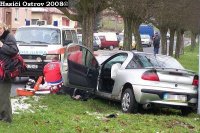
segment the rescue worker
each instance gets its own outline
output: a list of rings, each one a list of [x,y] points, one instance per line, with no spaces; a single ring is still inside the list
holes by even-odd
[[[11,80],[8,76],[4,75],[6,76],[2,78],[2,74],[0,80],[0,120],[3,121],[11,123],[12,121],[12,110],[10,98],[11,84]],[[7,27],[4,23],[0,23],[0,62],[3,61],[11,59],[14,56],[19,52],[18,47],[17,47],[15,38],[9,31]],[[3,70],[3,68],[4,67],[0,66],[2,69],[0,70]]]
[[[45,65],[43,71],[44,77],[46,88],[49,88],[51,91],[51,93],[56,93],[60,90],[63,80],[62,82],[62,77],[60,69],[60,62],[58,57],[56,56],[55,55],[52,59],[52,62],[49,63]]]

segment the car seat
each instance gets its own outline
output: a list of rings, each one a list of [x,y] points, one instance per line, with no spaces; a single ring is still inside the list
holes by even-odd
[[[121,64],[120,63],[116,63],[112,65],[111,70],[111,79],[115,80],[117,73],[121,66]]]

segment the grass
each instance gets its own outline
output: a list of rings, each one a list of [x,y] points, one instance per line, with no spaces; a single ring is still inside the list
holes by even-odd
[[[102,25],[103,25],[100,31],[109,31],[122,32],[122,31],[124,27],[123,26],[123,22],[121,19],[120,23],[110,19],[112,18],[110,17],[104,17],[102,20]]]
[[[96,98],[94,99],[90,99],[87,101],[76,101],[72,99],[67,95],[47,95],[45,96],[39,96],[39,100],[37,101],[37,97],[30,97],[25,102],[31,104],[31,108],[28,110],[19,110],[19,114],[14,114],[12,124],[0,122],[0,132],[9,133],[50,133],[100,133],[138,133],[165,133],[172,132],[179,133],[200,132],[200,116],[195,112],[186,117],[181,116],[180,110],[166,109],[162,109],[156,108],[153,110],[146,111],[136,114],[125,114],[121,113],[120,108],[120,104],[118,103]],[[185,50],[185,54],[180,56],[182,57],[179,60],[183,66],[194,71],[198,71],[198,62],[197,58],[198,51],[196,47],[195,52],[189,52],[189,46]],[[115,114],[116,117],[112,118],[106,118],[111,114]]]
[[[196,132],[200,131],[200,117],[193,113],[186,117],[182,117],[179,111],[175,110],[163,109],[159,109],[151,111],[145,111],[145,113],[135,114],[124,114],[120,112],[120,107],[119,103],[109,101],[96,98],[97,99],[90,99],[87,101],[78,101],[72,100],[69,96],[63,95],[49,95],[45,96],[41,96],[37,103],[32,96],[26,102],[31,104],[31,111],[22,111],[18,114],[13,114],[13,123],[11,124],[0,122],[0,132],[9,133],[28,133],[50,133],[48,132],[57,133],[88,133],[92,132],[97,133],[101,132],[104,133],[109,132],[113,133],[138,132],[154,133],[159,132]],[[116,118],[106,118],[111,114],[116,114]]]
[[[184,49],[184,54],[180,56],[181,57],[177,60],[187,69],[189,69],[194,71],[198,73],[199,69],[198,71],[199,66],[198,62],[199,56],[198,57],[199,53],[199,47],[197,46],[193,49],[195,50],[191,52],[190,49],[191,47],[189,46]]]

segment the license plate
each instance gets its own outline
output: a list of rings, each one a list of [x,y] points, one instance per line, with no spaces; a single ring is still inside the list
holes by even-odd
[[[32,69],[38,69],[38,65],[33,65],[27,64],[27,68]]]
[[[167,93],[165,94],[164,95],[163,99],[169,101],[176,101],[185,102],[187,99],[186,95],[175,95]]]

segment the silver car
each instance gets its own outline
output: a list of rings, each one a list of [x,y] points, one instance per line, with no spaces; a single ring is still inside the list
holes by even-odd
[[[78,45],[69,45],[66,52],[62,65],[62,74],[65,86],[73,87],[89,91],[96,95],[107,99],[119,101],[121,102],[121,107],[123,112],[128,113],[132,112],[137,114],[138,110],[138,107],[141,106],[146,109],[153,107],[152,105],[161,105],[173,107],[180,109],[184,115],[190,113],[192,108],[196,108],[197,100],[198,76],[191,71],[184,69],[174,58],[167,56],[149,54],[138,52],[125,51],[121,51],[113,55],[109,56],[103,57],[98,56],[98,61],[96,58],[86,47]],[[101,59],[101,63],[97,62]]]

